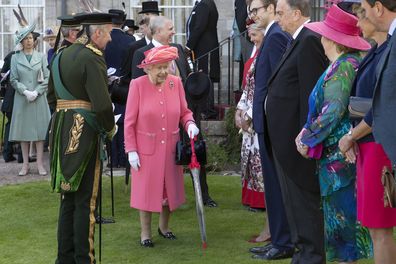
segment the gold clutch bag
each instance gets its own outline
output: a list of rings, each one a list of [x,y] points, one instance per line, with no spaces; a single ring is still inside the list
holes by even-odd
[[[396,181],[394,172],[390,170],[387,166],[384,166],[382,171],[382,175],[381,180],[384,187],[384,207],[388,207],[395,208],[396,206]]]

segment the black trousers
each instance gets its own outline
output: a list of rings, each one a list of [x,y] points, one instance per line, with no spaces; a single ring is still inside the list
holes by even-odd
[[[296,253],[293,255],[292,264],[325,264],[324,234],[324,224],[323,213],[320,208],[320,193],[313,193],[302,188],[293,181],[284,171],[278,159],[274,156],[276,170],[278,176],[287,217],[291,233],[291,238],[293,243],[297,249]]]
[[[287,217],[285,211],[280,185],[273,161],[268,152],[268,147],[265,142],[263,133],[258,133],[259,148],[261,161],[262,165],[265,190],[265,198],[267,210],[267,219],[268,217],[272,245],[278,249],[283,250],[294,248],[291,239],[291,235]]]
[[[94,154],[89,163],[86,171],[83,177],[78,190],[73,193],[66,193],[61,195],[61,200],[58,225],[58,252],[56,264],[89,264],[96,263],[94,256],[94,231],[95,223],[94,210],[95,210],[100,177],[102,169],[98,154]]]

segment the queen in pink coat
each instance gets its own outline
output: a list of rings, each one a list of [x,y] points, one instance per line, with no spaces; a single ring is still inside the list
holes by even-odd
[[[186,129],[190,136],[196,136],[199,131],[195,124],[192,113],[188,108],[182,83],[180,78],[168,74],[170,63],[178,57],[176,47],[162,46],[151,49],[145,53],[145,58],[139,67],[143,68],[147,74],[131,81],[129,89],[124,125],[125,143],[125,150],[128,154],[128,159],[131,165],[131,207],[140,209],[141,237],[141,245],[145,247],[153,247],[151,231],[151,218],[152,212],[160,212],[158,232],[162,237],[169,239],[176,239],[175,235],[171,232],[168,225],[171,212],[185,202],[184,185],[182,167],[175,164],[175,156],[176,144],[179,139],[179,125]]]

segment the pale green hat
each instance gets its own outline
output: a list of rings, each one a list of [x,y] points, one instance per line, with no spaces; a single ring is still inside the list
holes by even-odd
[[[28,34],[33,32],[36,26],[36,24],[34,23],[30,25],[28,25],[26,26],[21,28],[16,32],[14,42],[15,40],[15,45],[18,45]]]

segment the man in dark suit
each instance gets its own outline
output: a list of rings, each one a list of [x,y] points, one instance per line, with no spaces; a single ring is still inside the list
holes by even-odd
[[[219,45],[218,40],[217,31],[218,13],[216,5],[213,0],[197,0],[187,21],[186,29],[187,31],[187,37],[186,48],[195,53],[195,58],[200,57]],[[212,81],[218,82],[220,77],[219,50],[217,50],[198,60],[198,69],[208,74],[210,68],[210,73],[209,75]],[[210,59],[210,67],[208,70],[208,65]]]
[[[218,11],[216,5],[213,0],[197,0],[187,21],[186,28],[187,33],[186,46],[187,55],[192,51],[194,54],[194,59],[197,59],[197,69],[200,70],[209,75],[212,82],[220,82],[220,59],[218,46],[219,46],[217,33]],[[216,116],[216,112],[214,108],[214,90],[212,86],[209,96],[208,101],[205,109],[203,109],[205,118],[211,118]],[[215,50],[208,54],[207,53],[215,48]]]
[[[395,72],[396,62],[396,5],[395,1],[387,0],[362,0],[362,7],[365,9],[367,18],[374,24],[379,31],[388,32],[389,40],[388,46],[378,64],[377,69],[377,82],[374,93],[373,102],[373,133],[376,141],[382,145],[392,164],[396,165],[396,122],[394,113],[396,113],[396,95],[395,90],[396,76]]]
[[[275,16],[276,0],[252,0],[249,6],[249,13],[255,23],[265,30],[264,40],[259,52],[256,63],[255,82],[255,88],[253,100],[252,116],[246,113],[248,119],[252,119],[254,131],[258,134],[259,146],[264,178],[265,193],[267,212],[271,236],[271,244],[261,247],[252,248],[251,251],[258,254],[252,257],[254,258],[271,260],[276,259],[287,258],[293,255],[294,247],[291,241],[289,225],[286,216],[278,178],[275,169],[273,162],[268,153],[271,152],[270,146],[266,145],[264,138],[264,128],[265,122],[264,101],[267,94],[267,83],[277,65],[281,59],[291,38],[288,34],[282,31],[280,27],[275,21]]]
[[[126,16],[125,12],[122,10],[114,9],[110,9],[108,13],[118,15],[112,19],[112,24],[113,28],[111,32],[111,37],[112,41],[106,46],[105,53],[105,57],[107,68],[111,67],[116,69],[115,76],[120,76],[121,64],[122,60],[126,53],[126,47],[135,41],[134,37],[127,34],[121,29],[124,22],[125,22]],[[110,160],[112,168],[125,168],[127,161],[124,146],[124,135],[123,131],[125,110],[125,105],[119,102],[113,101],[115,106],[114,113],[117,114],[121,114],[120,118],[117,122],[120,131],[116,134],[111,143],[111,156]]]
[[[120,72],[121,76],[122,76],[121,81],[125,83],[129,84],[132,78],[132,64],[133,58],[135,51],[148,45],[151,43],[152,36],[149,27],[150,17],[145,17],[147,18],[142,19],[140,23],[138,24],[141,26],[142,32],[145,36],[139,40],[128,45],[122,64]]]
[[[315,173],[316,167],[315,161],[305,159],[296,151],[295,139],[306,121],[308,110],[308,97],[319,77],[326,69],[327,61],[319,36],[303,26],[310,21],[310,0],[278,0],[276,10],[281,28],[292,35],[293,41],[274,70],[268,82],[268,93],[264,104],[265,108],[268,133],[265,133],[268,141],[272,148],[272,153],[280,185],[293,243],[297,250],[293,257],[292,263],[311,264],[320,264],[325,263],[323,217],[320,207],[320,197],[318,177]]]
[[[180,76],[184,84],[188,76],[192,72],[188,64],[187,59],[184,53],[182,46],[178,44],[171,43],[172,38],[175,33],[172,20],[169,19],[163,16],[153,17],[150,20],[150,29],[152,33],[152,42],[148,45],[136,51],[133,58],[132,69],[132,78],[134,79],[139,77],[145,75],[145,72],[136,67],[144,60],[144,52],[158,46],[166,45],[170,45],[178,48],[178,52],[179,58],[174,61],[176,62],[171,64],[171,69],[170,73],[176,75]],[[200,172],[200,183],[202,192],[202,196],[204,205],[211,207],[217,207],[217,203],[209,196],[209,192],[206,177],[206,170],[205,166],[202,166]],[[188,99],[189,107],[191,110],[191,103]],[[196,119],[198,125],[200,119]],[[188,139],[188,135],[184,138]],[[188,94],[187,90],[186,92],[187,96]],[[196,113],[193,114],[196,116]]]
[[[151,43],[146,46],[135,51],[133,58],[132,65],[132,79],[135,79],[146,74],[143,70],[137,67],[145,57],[144,52],[158,46],[166,45],[170,45],[178,48],[179,58],[175,60],[177,68],[177,72],[170,73],[179,75],[184,83],[187,77],[191,70],[188,64],[181,45],[173,43],[171,43],[173,37],[175,33],[173,22],[169,19],[163,16],[158,16],[150,18],[150,23],[149,27],[152,34],[152,39]]]

